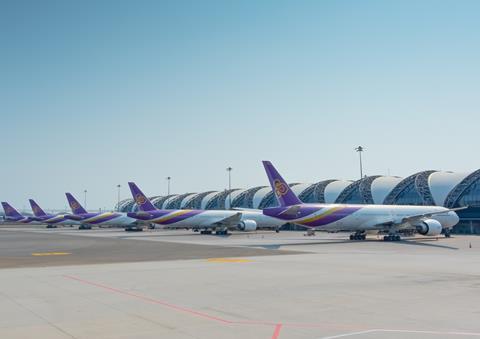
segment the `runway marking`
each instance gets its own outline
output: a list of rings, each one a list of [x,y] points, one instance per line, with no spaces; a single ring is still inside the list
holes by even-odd
[[[272,335],[271,339],[278,339],[280,334],[281,329],[283,325],[280,323],[276,325],[274,331],[273,335]]]
[[[64,252],[39,252],[37,253],[33,253],[30,255],[35,256],[58,256],[69,255],[72,253]]]
[[[244,263],[251,262],[253,261],[248,259],[234,258],[210,258],[206,260],[208,261],[206,262],[219,263]]]
[[[319,339],[334,339],[354,336],[371,333],[403,333],[420,334],[443,335],[469,336],[480,337],[480,333],[470,332],[443,331],[438,331],[416,330],[412,330],[390,329],[371,329],[369,330],[346,333],[337,335],[324,337],[320,337]]]
[[[297,328],[313,328],[324,329],[329,326],[328,322],[315,324],[311,323],[299,323],[277,322],[257,320],[230,320],[215,316],[186,307],[177,305],[164,301],[122,290],[117,288],[86,280],[70,275],[63,275],[64,278],[105,290],[126,296],[135,298],[147,302],[160,305],[176,311],[186,313],[194,316],[226,325],[257,325],[273,327],[275,329],[270,339],[279,339],[281,331],[284,327]],[[395,329],[367,329],[361,331],[344,333],[331,336],[319,337],[319,339],[333,339],[346,337],[350,337],[363,334],[374,333],[406,333],[421,334],[444,335],[471,336],[480,337],[480,333],[455,331],[439,331]],[[353,328],[352,326],[347,326],[343,325],[344,330],[348,327]],[[337,324],[336,329],[340,328]]]

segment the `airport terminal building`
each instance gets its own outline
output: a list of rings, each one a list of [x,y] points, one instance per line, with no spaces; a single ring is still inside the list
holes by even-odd
[[[436,205],[450,208],[468,206],[467,209],[459,211],[460,222],[454,229],[454,233],[467,233],[480,234],[480,170],[469,173],[456,173],[444,171],[427,170],[413,174],[405,178],[379,175],[367,176],[360,180],[355,181],[334,179],[324,180],[314,183],[291,183],[292,190],[306,203],[388,204],[414,205]],[[188,193],[165,196],[155,196],[150,199],[158,209],[230,209],[230,200],[232,208],[251,208],[260,209],[275,206],[277,203],[270,186],[258,186],[245,189],[236,189],[220,191],[209,191],[198,193]],[[137,207],[132,199],[127,199],[120,202],[116,209],[125,212],[136,211]]]

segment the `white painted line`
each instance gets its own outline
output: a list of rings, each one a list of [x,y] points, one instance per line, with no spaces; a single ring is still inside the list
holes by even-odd
[[[467,336],[480,337],[480,333],[471,332],[449,331],[437,331],[415,330],[411,330],[389,329],[373,329],[369,330],[354,332],[345,333],[332,336],[322,337],[318,339],[333,339],[345,337],[354,336],[371,333],[408,333],[421,334],[442,335],[446,335]]]

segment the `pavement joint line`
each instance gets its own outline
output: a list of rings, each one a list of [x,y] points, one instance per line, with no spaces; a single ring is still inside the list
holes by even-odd
[[[257,320],[248,320],[240,321],[230,320],[215,316],[188,308],[138,294],[122,290],[117,288],[94,282],[70,275],[63,275],[64,278],[119,294],[131,297],[151,303],[161,305],[174,310],[226,325],[251,325],[274,326],[274,331],[270,339],[279,339],[282,328],[286,327],[297,328],[325,328],[325,324],[301,323],[276,322]],[[369,329],[360,331],[344,333],[331,336],[321,337],[318,339],[332,339],[355,336],[370,333],[410,333],[421,334],[444,335],[471,336],[480,337],[480,333],[473,332],[451,331],[408,330],[406,329]]]
[[[35,252],[30,255],[35,256],[58,256],[69,255],[72,253],[66,252]]]

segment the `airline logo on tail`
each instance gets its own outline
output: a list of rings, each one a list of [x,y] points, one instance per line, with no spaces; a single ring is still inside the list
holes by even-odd
[[[8,206],[4,206],[4,210],[6,214],[15,214],[16,211],[11,206],[7,205]]]
[[[289,190],[289,186],[277,179],[276,178],[273,182],[273,184],[275,188],[275,195],[279,198],[287,194]]]
[[[135,200],[138,205],[144,205],[147,201],[146,197],[142,194],[141,193],[137,193],[135,196]]]
[[[80,206],[78,202],[76,201],[70,201],[69,203],[71,208],[74,210],[78,210],[76,209],[80,208]]]
[[[41,212],[42,212],[38,206],[33,206],[33,207],[32,209],[35,215],[41,214]]]

